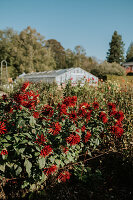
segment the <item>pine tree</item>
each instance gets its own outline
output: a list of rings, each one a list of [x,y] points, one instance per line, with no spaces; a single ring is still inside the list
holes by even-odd
[[[126,60],[128,60],[133,57],[133,43],[132,41],[127,51]]]
[[[107,53],[107,61],[110,63],[115,62],[121,64],[124,62],[124,44],[122,40],[122,36],[120,35],[118,35],[117,31],[114,31],[114,34],[112,35],[112,39],[110,43],[109,44],[110,47]]]

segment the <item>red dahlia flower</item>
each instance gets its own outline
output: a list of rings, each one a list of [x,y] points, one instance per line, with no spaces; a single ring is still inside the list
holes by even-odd
[[[82,117],[86,117],[85,116],[88,112],[89,111],[90,113],[90,109],[91,109],[89,104],[84,102],[85,103],[82,103],[79,105],[78,116]]]
[[[69,180],[71,175],[68,171],[64,171],[60,173],[58,177],[59,182],[66,182],[66,180]]]
[[[75,105],[77,101],[77,97],[75,96],[71,97],[67,97],[61,102],[64,104],[68,107],[72,107],[75,106]]]
[[[91,109],[89,112],[87,112],[85,116],[86,120],[90,120],[92,111]]]
[[[67,106],[67,107],[71,105],[71,97],[68,97],[64,98],[65,99],[61,102]]]
[[[0,133],[1,135],[6,133],[7,131],[6,126],[4,122],[0,122]]]
[[[113,115],[115,119],[116,119],[121,122],[124,118],[124,113],[121,111],[113,111],[109,114],[112,116]]]
[[[55,135],[59,134],[59,133],[61,130],[61,124],[60,126],[59,122],[52,122],[54,123],[50,126],[53,127],[49,129],[49,133],[52,133],[55,137]]]
[[[72,111],[69,115],[69,119],[72,120],[74,120],[74,122],[77,118],[77,113],[74,111]]]
[[[1,153],[1,155],[8,155],[8,154],[7,150],[2,150]]]
[[[20,90],[23,92],[29,87],[30,83],[29,82],[25,82],[21,88]]]
[[[67,115],[67,108],[65,104],[62,104],[60,107],[60,112],[61,116],[62,114]]]
[[[80,136],[77,134],[73,135],[75,134],[70,134],[70,136],[66,138],[66,142],[70,144],[71,146],[74,145],[78,144],[80,141]]]
[[[23,98],[22,94],[18,93],[17,92],[14,96],[14,99],[17,103],[21,104],[21,103],[23,99]]]
[[[9,100],[7,98],[7,95],[3,94],[2,97],[3,100],[5,101]]]
[[[34,112],[33,115],[34,118],[39,118],[39,113],[38,112]]]
[[[99,103],[97,102],[93,102],[93,105],[94,109],[99,109]]]
[[[79,108],[82,109],[90,110],[90,105],[87,103],[84,102],[80,104]]]
[[[64,114],[65,115],[67,115],[67,106],[64,104],[58,104],[57,108],[59,109],[60,116]]]
[[[54,111],[52,107],[48,105],[44,105],[42,113],[44,116],[52,117],[54,113]]]
[[[83,108],[79,108],[78,112],[78,116],[82,117],[86,117],[85,116],[87,112],[87,110]]]
[[[120,126],[116,125],[111,127],[111,132],[118,137],[118,138],[122,136],[124,132],[123,128]]]
[[[44,157],[45,157],[50,154],[51,154],[53,150],[50,145],[48,145],[44,146],[44,147],[41,151],[40,155]]]
[[[85,143],[87,143],[91,136],[91,133],[88,131],[86,134],[84,139]]]
[[[69,148],[67,147],[62,147],[63,154],[64,152],[66,154],[69,150]]]
[[[104,124],[108,122],[108,119],[105,115],[103,118],[102,116],[102,121]]]
[[[51,174],[52,174],[57,171],[57,166],[56,165],[52,165],[52,166],[48,168],[44,168],[44,171],[43,171],[47,176]]]
[[[100,119],[101,118],[103,123],[107,123],[108,121],[108,119],[106,113],[105,114],[102,110],[99,115]]]
[[[71,105],[74,106],[75,106],[75,105],[77,101],[77,96],[72,96],[71,99]]]
[[[81,130],[83,133],[86,129],[85,125],[84,124],[81,128]]]
[[[37,135],[38,138],[36,139],[35,143],[40,144],[38,145],[43,145],[47,142],[46,135],[45,138],[43,133],[42,132],[41,136]]]
[[[10,109],[9,113],[13,113],[13,108],[10,108]]]
[[[110,102],[108,104],[109,109],[113,111],[117,110],[116,109],[116,105],[114,103]]]
[[[116,120],[117,119],[118,121],[122,121],[124,118],[124,113],[121,111],[117,111],[119,112],[116,112],[114,116]]]
[[[39,94],[36,95],[32,90],[28,92],[24,91],[24,93],[16,93],[14,96],[14,100],[19,104],[30,109],[33,109],[31,108],[35,109],[35,107],[38,102],[38,100]]]

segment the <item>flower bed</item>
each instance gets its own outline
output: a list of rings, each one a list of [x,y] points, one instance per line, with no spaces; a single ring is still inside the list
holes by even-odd
[[[124,134],[123,125],[124,115],[122,111],[117,109],[116,105],[112,102],[107,102],[107,105],[100,106],[99,102],[95,100],[92,102],[81,102],[77,101],[77,96],[68,96],[60,100],[56,103],[47,104],[43,105],[40,101],[38,92],[29,89],[31,83],[24,83],[20,90],[11,98],[4,95],[0,101],[0,176],[5,177],[7,181],[13,179],[23,179],[23,187],[33,187],[35,183],[44,184],[49,178],[54,177],[54,181],[60,182],[64,182],[70,179],[72,169],[75,164],[85,162],[86,155],[92,156],[94,152],[99,152],[107,150],[115,149],[119,146]]]

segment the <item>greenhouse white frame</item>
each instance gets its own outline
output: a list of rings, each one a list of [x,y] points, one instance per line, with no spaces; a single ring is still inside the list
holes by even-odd
[[[38,72],[34,72],[26,74],[24,73],[18,76],[20,77],[17,78],[22,78],[24,81],[35,82],[43,81],[47,83],[52,83],[54,82],[58,84],[59,85],[67,83],[70,79],[73,84],[77,84],[80,81],[81,84],[83,84],[87,81],[88,81],[90,85],[97,85],[98,83],[98,78],[90,73],[78,67],[76,68],[74,68],[62,69],[50,71]]]

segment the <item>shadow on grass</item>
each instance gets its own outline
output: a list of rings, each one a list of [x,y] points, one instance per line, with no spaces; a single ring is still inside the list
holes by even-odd
[[[132,182],[133,175],[132,162],[131,158],[124,159],[122,155],[117,153],[113,153],[104,156],[104,157],[92,160],[86,163],[87,170],[81,172],[80,168],[75,169],[77,170],[72,170],[72,175],[70,180],[65,183],[59,183],[61,184],[52,185],[49,181],[47,188],[37,192],[32,193],[28,193],[23,197],[27,191],[21,190],[21,182],[14,183],[8,182],[3,188],[5,195],[5,199],[21,199],[26,200],[24,199],[35,200],[114,200],[132,200],[133,198],[132,187],[133,189],[133,180]]]

